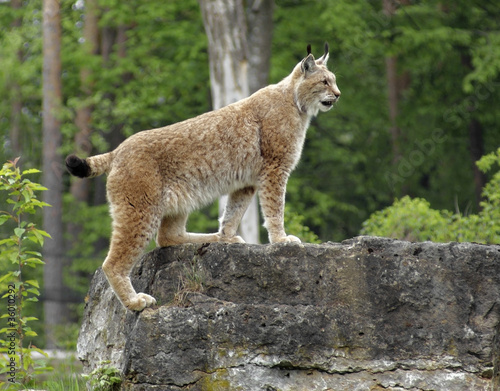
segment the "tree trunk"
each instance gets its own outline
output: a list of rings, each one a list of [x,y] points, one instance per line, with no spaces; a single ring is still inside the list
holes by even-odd
[[[114,30],[111,27],[103,26],[100,32],[100,48],[103,66],[108,67],[110,59],[114,42],[115,34]],[[93,179],[94,191],[93,205],[101,205],[106,203],[106,184],[104,176],[99,176]],[[99,251],[109,246],[108,240],[101,240],[99,245],[97,245],[95,251]],[[109,142],[110,135],[99,130],[105,139]],[[107,98],[112,99],[111,93],[107,92],[103,95]],[[110,143],[110,151],[112,148],[112,143]],[[109,122],[112,123],[111,119]]]
[[[403,144],[401,130],[398,125],[397,121],[399,113],[399,104],[402,93],[409,85],[409,76],[408,72],[403,72],[402,75],[398,75],[398,60],[396,56],[390,56],[385,58],[388,95],[388,108],[390,124],[390,131],[392,151],[392,161],[395,171],[402,157],[401,145]],[[397,4],[391,0],[382,0],[384,14],[390,19],[395,13]],[[404,183],[397,196],[401,196],[408,193]],[[398,3],[402,6],[409,3],[407,0],[402,0]]]
[[[268,85],[269,81],[269,77],[271,53],[271,47],[273,28],[273,22],[274,0],[254,0],[248,2],[247,9],[247,35],[249,62],[248,73],[249,90],[250,94]]]
[[[471,162],[473,168],[475,203],[475,207],[479,210],[481,209],[482,191],[486,183],[487,179],[485,174],[478,169],[476,163],[484,154],[483,128],[481,123],[474,115],[474,107],[468,107],[471,117],[468,125],[469,135],[469,151]],[[461,55],[461,62],[468,72],[473,70],[474,68],[471,57],[469,53],[463,52]]]
[[[388,104],[390,125],[391,125],[390,131],[392,147],[393,163],[395,166],[401,158],[401,152],[399,146],[400,130],[397,125],[398,107],[399,93],[397,79],[397,59],[394,55],[390,57],[386,57],[385,61],[386,65],[386,73],[388,92]],[[396,10],[395,5],[391,0],[383,0],[383,13],[390,19]]]
[[[400,130],[397,124],[398,108],[398,104],[399,96],[397,82],[397,58],[393,56],[386,58],[386,72],[388,92],[388,103],[390,126],[391,124],[390,131],[392,147],[393,164],[396,165],[401,158],[401,153],[399,144],[400,140]]]
[[[12,97],[11,124],[10,135],[11,147],[14,155],[13,158],[21,155],[21,125],[22,105],[21,86],[17,80],[12,80],[11,90],[12,88]],[[22,0],[11,0],[11,7],[15,10],[19,10],[22,6]],[[17,17],[11,25],[15,28],[21,27],[22,23],[22,19]],[[23,60],[23,53],[21,48],[17,52],[17,59],[20,64]]]
[[[74,138],[76,154],[86,156],[91,155],[92,149],[90,138],[92,131],[92,119],[93,105],[88,103],[93,91],[91,68],[83,66],[80,72],[80,80],[81,84],[80,93],[80,97],[84,103],[76,110],[75,124],[78,130]],[[97,9],[97,0],[85,0],[85,20],[83,30],[83,36],[85,43],[84,50],[87,55],[92,56],[97,55],[99,48],[99,35]],[[71,180],[70,192],[76,202],[89,203],[90,191],[92,182],[88,179]],[[70,222],[67,225],[67,231],[69,239],[66,244],[68,250],[74,247],[76,243],[80,240],[79,237],[82,231],[82,224]]]
[[[78,131],[75,137],[76,152],[87,156],[91,155],[92,147],[90,140],[90,136],[92,132],[91,122],[93,106],[89,103],[85,103],[77,109],[75,121]],[[97,0],[85,0],[85,22],[83,30],[83,37],[85,41],[85,50],[88,55],[96,55],[98,50],[99,45],[98,36],[99,38],[97,8]],[[89,194],[89,180],[76,180],[71,183],[70,192],[77,201],[87,202]],[[91,69],[84,67],[80,70],[81,92],[82,100],[87,100],[92,95],[91,74]]]
[[[44,272],[44,294],[45,298],[44,307],[47,348],[52,348],[56,346],[55,333],[55,326],[63,324],[66,317],[67,309],[64,301],[66,294],[63,284],[64,245],[63,240],[62,207],[62,195],[63,191],[62,176],[63,172],[62,159],[58,151],[61,145],[60,123],[58,116],[60,112],[62,91],[61,80],[61,59],[60,55],[61,41],[61,25],[60,6],[58,0],[43,0],[43,120],[42,124],[43,132],[43,175],[42,182],[48,189],[44,194],[44,201],[52,205],[52,208],[43,208],[43,229],[51,235],[52,239],[47,239],[43,250],[45,263]]]
[[[213,108],[218,109],[248,96],[249,92],[248,75],[247,71],[248,65],[248,50],[247,46],[245,13],[242,0],[199,0],[206,32],[208,37],[209,65]]]
[[[199,0],[209,44],[209,58],[210,76],[213,108],[217,109],[247,97],[253,92],[267,84],[269,70],[272,24],[273,0],[256,0],[249,3],[246,11],[242,0]],[[240,227],[240,234],[247,243],[259,243],[259,215],[256,197],[254,197],[242,220]],[[227,198],[223,196],[219,202],[219,213],[223,211]]]
[[[103,26],[100,32],[100,50],[103,66],[110,69],[113,66],[112,61],[113,50],[115,50],[119,58],[125,58],[127,53],[126,50],[126,34],[128,29],[124,24],[117,27]],[[114,150],[125,138],[122,132],[123,124],[118,122],[110,111],[108,122],[112,125],[107,133],[103,132],[103,136],[109,144],[109,150]],[[99,176],[92,180],[94,187],[94,196],[92,202],[94,206],[105,204],[107,203],[106,192],[106,180],[105,176]],[[98,254],[109,248],[109,238],[99,238],[94,245],[94,253]],[[116,96],[109,89],[105,94],[106,99],[114,102]],[[122,79],[124,84],[130,80],[131,74],[123,74]]]
[[[480,203],[482,199],[482,193],[483,189],[486,184],[486,175],[477,167],[476,162],[484,155],[483,136],[483,129],[481,123],[475,118],[471,118],[469,125],[470,158],[472,162],[474,179],[475,201],[476,208],[479,210],[481,209]]]

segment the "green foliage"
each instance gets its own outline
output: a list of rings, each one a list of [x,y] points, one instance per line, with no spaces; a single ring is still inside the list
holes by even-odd
[[[318,0],[301,2],[291,1],[278,2],[276,8],[271,77],[275,81],[281,79],[304,54],[304,41],[312,44],[313,54],[320,54],[325,40],[330,42],[329,68],[335,72],[342,97],[331,112],[319,115],[311,124],[301,162],[291,177],[287,197],[292,209],[303,211],[304,223],[323,240],[342,240],[358,233],[362,223],[370,214],[406,194],[426,199],[438,209],[454,208],[454,200],[460,209],[472,208],[472,212],[478,212],[475,198],[472,160],[470,156],[469,124],[473,119],[482,124],[485,154],[500,144],[499,121],[495,104],[500,100],[499,77],[500,46],[494,44],[498,40],[500,8],[475,2],[434,0],[409,4],[395,3],[396,12],[392,18],[383,13],[381,1]],[[400,148],[401,158],[395,162],[391,145],[385,57],[396,56],[399,80],[405,87],[399,98],[397,124],[401,132]],[[308,23],[303,17],[306,13],[316,15]],[[291,28],[299,24],[301,29]]]
[[[87,389],[85,381],[81,375],[82,371],[82,363],[74,356],[68,356],[63,359],[53,358],[49,359],[49,364],[55,369],[50,373],[44,374],[33,381],[28,387],[33,390],[60,391],[86,391]],[[10,386],[5,389],[10,391],[14,388]],[[20,386],[19,389],[25,389],[25,387]],[[0,387],[0,391],[4,389]]]
[[[80,322],[73,323],[69,323],[62,325],[58,325],[54,327],[54,333],[58,348],[68,352],[76,352],[77,348],[77,342],[79,334],[80,328]],[[78,314],[83,312],[84,304],[79,304],[82,308],[70,308],[73,312]]]
[[[72,73],[71,91],[67,91],[70,116],[65,127],[68,148],[64,152],[73,152],[73,136],[78,130],[73,121],[78,107],[89,103],[92,107],[92,127],[96,130],[91,135],[94,151],[103,152],[115,147],[113,138],[127,137],[141,130],[163,126],[195,116],[209,110],[209,85],[207,43],[197,0],[188,0],[181,2],[171,1],[133,2],[126,5],[117,1],[100,0],[98,14],[101,25],[114,32],[118,28],[126,28],[126,42],[123,55],[113,51],[107,58],[100,54],[89,55],[84,45],[74,45],[82,33],[68,22],[68,34],[77,36],[65,46],[67,55],[66,60],[67,67],[77,72]],[[79,79],[78,68],[87,68],[92,76],[92,96],[80,96],[74,92],[85,88]],[[76,22],[83,12],[71,9],[65,13],[66,18]]]
[[[2,100],[0,104],[0,161],[13,160],[19,152],[14,150],[9,134],[13,127],[13,121],[18,120],[18,126],[23,130],[19,136],[19,144],[23,147],[24,157],[24,163],[30,166],[38,166],[41,149],[39,145],[41,120],[39,113],[41,109],[41,75],[42,61],[41,54],[42,48],[41,29],[42,23],[41,2],[26,2],[20,10],[12,10],[10,3],[0,3],[0,25],[5,26],[0,33],[0,61],[2,65],[0,69],[0,90],[2,94]],[[22,111],[20,117],[15,119],[12,112],[14,102],[22,102]],[[16,19],[21,21],[21,26],[16,26],[14,22]]]
[[[8,222],[13,223],[13,234],[9,237],[0,241],[1,261],[3,266],[10,265],[0,277],[4,294],[2,295],[7,310],[0,318],[4,320],[5,326],[0,331],[1,338],[0,343],[0,373],[7,373],[9,384],[19,384],[26,385],[30,383],[35,375],[50,370],[43,362],[36,361],[32,355],[35,351],[44,355],[43,351],[30,343],[30,339],[37,336],[30,326],[31,322],[39,320],[32,316],[27,316],[25,312],[26,302],[38,302],[40,285],[36,279],[25,279],[24,272],[27,267],[36,268],[44,264],[40,252],[33,250],[33,244],[38,247],[43,247],[44,237],[51,237],[45,232],[37,228],[35,224],[27,219],[29,215],[34,215],[38,209],[49,205],[37,199],[36,192],[46,190],[44,187],[25,178],[26,175],[38,173],[38,170],[32,169],[22,171],[17,167],[18,159],[5,163],[0,171],[0,191],[8,193],[8,197],[6,203],[10,205],[10,211],[0,211],[0,226]]]
[[[498,20],[500,10],[489,3],[433,0],[408,4],[395,3],[396,11],[392,18],[384,14],[381,1],[320,0],[300,1],[284,0],[275,3],[270,82],[275,82],[286,76],[305,53],[305,45],[311,42],[315,56],[320,54],[325,40],[330,42],[330,68],[336,73],[342,97],[332,112],[320,115],[311,123],[301,163],[291,178],[287,197],[292,210],[300,210],[308,227],[323,240],[341,240],[357,233],[362,223],[371,213],[405,194],[426,199],[438,208],[450,208],[454,198],[461,209],[474,204],[473,172],[469,154],[469,122],[473,117],[482,124],[486,153],[500,143],[495,103],[500,99],[499,81],[500,55]],[[81,106],[90,105],[92,109],[92,153],[107,151],[125,137],[140,130],[167,125],[210,110],[207,42],[197,0],[122,3],[112,0],[99,0],[98,11],[100,34],[109,33],[114,45],[110,53],[89,53],[87,45],[81,43],[85,10],[73,3],[62,3],[63,39],[63,111],[64,153],[75,152],[76,112]],[[8,3],[1,3],[0,22],[9,27],[0,32],[0,89],[4,98],[0,104],[0,152],[12,159],[12,147],[8,135],[13,123],[12,106],[18,98],[22,101],[21,136],[23,153],[34,167],[40,164],[41,144],[32,141],[40,139],[41,83],[41,2],[25,2],[20,10],[14,11]],[[407,86],[400,98],[398,124],[402,134],[400,145],[402,159],[394,165],[389,130],[385,60],[386,56],[396,56],[402,80]],[[89,199],[88,208],[65,207],[65,212],[84,222],[84,230],[103,239],[108,234],[99,227],[109,228],[108,217],[99,208],[91,219],[92,206],[103,202]],[[204,210],[189,219],[194,231],[213,231],[217,226]],[[102,260],[102,252],[78,257],[76,269],[91,269]],[[431,139],[438,129],[445,136],[421,158],[420,142]],[[120,53],[116,37],[122,27],[127,38]],[[77,248],[90,252],[99,240],[89,240]],[[83,68],[91,75],[84,86],[80,77]],[[18,27],[12,23],[20,16],[22,23]],[[93,181],[90,194],[95,194]]]
[[[478,168],[485,173],[490,173],[495,167],[498,170],[492,176],[490,180],[485,186],[482,193],[483,199],[481,203],[482,208],[477,217],[470,216],[470,222],[471,226],[470,231],[474,230],[479,233],[480,241],[487,243],[500,243],[500,158],[500,148],[495,151],[482,157],[477,163]]]
[[[64,223],[77,225],[79,228],[76,239],[72,237],[67,232],[66,239],[72,243],[67,255],[74,259],[65,276],[65,284],[83,296],[88,290],[88,282],[105,258],[108,247],[108,239],[111,233],[111,219],[109,213],[109,208],[107,204],[91,206],[84,202],[78,202],[70,194],[66,194],[64,198],[64,204],[67,212],[63,217]],[[98,246],[100,242],[104,242],[102,246]]]
[[[53,391],[85,391],[87,390],[84,384],[80,383],[77,377],[73,377],[66,380],[59,380],[49,381],[45,382],[38,387],[44,387],[42,389]]]
[[[424,199],[418,198],[411,199],[408,195],[394,202],[391,206],[372,214],[369,219],[364,222],[361,234],[366,235],[383,236],[412,241],[425,241],[429,240],[438,241],[443,241],[443,235],[447,232],[451,216],[450,212],[434,210],[430,208],[430,203]]]
[[[285,225],[287,233],[298,237],[302,242],[309,243],[321,243],[317,235],[313,232],[306,226],[304,224],[305,217],[291,210],[290,207],[285,205]]]
[[[119,370],[108,365],[111,362],[107,361],[102,361],[96,369],[89,374],[83,376],[88,382],[90,386],[93,391],[113,391],[118,390],[121,383],[122,382]]]
[[[218,203],[216,202],[210,206],[197,210],[190,214],[187,225],[187,232],[218,232]]]
[[[418,198],[412,199],[407,196],[395,201],[393,205],[371,215],[369,219],[363,223],[362,234],[369,235],[384,236],[413,241],[421,241],[430,240],[438,242],[456,241],[461,242],[476,242],[490,244],[500,243],[500,171],[497,171],[483,189],[483,199],[481,203],[482,209],[478,214],[472,214],[465,216],[459,213],[453,214],[449,211],[432,209],[428,201]],[[500,148],[498,150],[487,155],[477,162],[478,167],[484,172],[491,171],[496,164],[500,165]]]

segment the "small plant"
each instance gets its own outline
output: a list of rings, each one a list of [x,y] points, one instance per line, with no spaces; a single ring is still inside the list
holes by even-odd
[[[122,382],[119,370],[113,367],[109,366],[110,361],[104,361],[99,364],[99,367],[94,370],[88,375],[82,375],[82,377],[88,381],[90,386],[93,391],[113,391],[118,390],[121,383]]]
[[[203,293],[205,290],[205,285],[208,278],[207,272],[197,261],[196,256],[192,261],[189,266],[184,265],[179,277],[178,289],[171,304],[178,306],[187,306],[187,296],[191,293]]]
[[[6,373],[8,386],[12,388],[16,385],[28,385],[33,379],[34,375],[51,370],[43,361],[34,360],[31,353],[38,352],[47,357],[46,353],[31,344],[28,338],[38,335],[29,326],[30,322],[39,320],[36,317],[26,316],[24,309],[27,302],[37,302],[40,294],[38,281],[34,279],[25,279],[24,272],[27,267],[36,268],[44,264],[41,253],[34,250],[43,246],[45,237],[50,237],[46,232],[37,228],[35,224],[27,219],[27,215],[34,215],[38,209],[49,205],[37,199],[35,192],[46,190],[43,186],[31,181],[23,176],[41,172],[33,168],[22,172],[17,165],[19,158],[4,164],[0,172],[0,190],[9,193],[6,203],[10,205],[10,211],[0,210],[0,226],[9,222],[13,225],[13,234],[9,237],[0,241],[0,260],[7,268],[5,273],[0,276],[0,285],[5,293],[2,297],[5,310],[0,318],[6,326],[0,330],[0,365],[0,373]]]

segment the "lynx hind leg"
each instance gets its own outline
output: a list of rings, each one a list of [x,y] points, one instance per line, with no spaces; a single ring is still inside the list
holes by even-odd
[[[187,215],[164,216],[159,227],[157,238],[157,246],[164,247],[186,243],[207,243],[214,242],[237,243],[244,243],[242,237],[235,235],[241,220],[255,192],[255,187],[249,187],[235,191],[229,195],[224,214],[221,220],[220,228],[218,233],[208,234],[203,234],[186,232]]]
[[[140,311],[145,308],[156,304],[156,300],[151,296],[144,293],[137,293],[133,287],[129,276],[133,267],[142,254],[151,239],[159,224],[159,219],[153,212],[152,208],[147,208],[139,211],[135,205],[139,205],[141,201],[131,200],[128,196],[126,204],[113,204],[113,229],[109,252],[103,264],[102,268],[110,284],[116,295],[125,307],[131,310]]]
[[[256,191],[255,187],[250,186],[236,191],[230,194],[229,194],[224,213],[221,219],[219,235],[220,233],[220,241],[231,243],[244,243],[244,241],[241,237],[236,235],[239,226],[242,218],[250,203]]]
[[[164,247],[187,243],[207,243],[220,241],[218,233],[208,234],[199,234],[186,232],[186,224],[188,216],[186,215],[178,215],[176,216],[166,216],[162,219],[158,233],[156,242],[159,247]]]
[[[142,254],[149,240],[145,237],[141,238],[136,237],[131,233],[126,232],[127,230],[114,229],[112,236],[110,249],[102,268],[113,290],[124,306],[131,310],[140,311],[149,306],[156,304],[156,300],[152,296],[142,293],[136,293],[131,283],[129,275],[136,262]]]

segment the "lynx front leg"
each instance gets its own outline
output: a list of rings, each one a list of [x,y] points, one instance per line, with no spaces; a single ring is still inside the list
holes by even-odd
[[[236,191],[230,194],[229,195],[225,210],[220,222],[220,228],[219,233],[221,242],[234,243],[244,243],[244,241],[241,237],[236,235],[237,230],[244,214],[249,205],[256,190],[255,187],[250,186]]]
[[[288,178],[288,173],[276,169],[274,170],[269,170],[262,175],[259,193],[260,202],[265,220],[265,226],[268,231],[269,239],[270,243],[283,242],[300,242],[300,239],[292,235],[286,235],[284,228],[284,212],[286,185]]]

